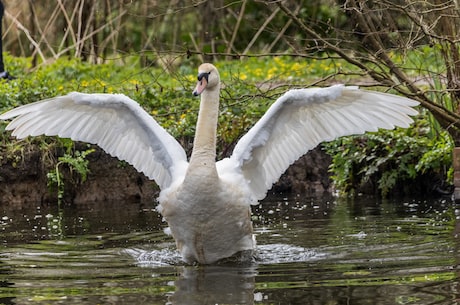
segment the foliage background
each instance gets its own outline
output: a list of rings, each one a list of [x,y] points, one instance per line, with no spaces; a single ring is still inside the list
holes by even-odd
[[[418,100],[422,103],[421,115],[414,127],[407,131],[384,132],[362,137],[341,139],[325,147],[333,157],[332,169],[336,185],[345,192],[370,183],[379,187],[383,194],[389,194],[396,185],[416,180],[420,175],[437,175],[442,185],[452,180],[451,157],[453,143],[460,141],[457,130],[460,69],[458,47],[460,23],[458,5],[453,1],[384,1],[376,3],[371,1],[209,1],[205,0],[143,1],[43,0],[29,1],[11,0],[7,2],[3,29],[4,49],[7,53],[7,70],[21,79],[2,84],[0,109],[7,109],[26,103],[76,90],[86,92],[122,92],[137,100],[190,150],[196,116],[197,103],[189,94],[195,80],[195,66],[204,60],[216,62],[221,71],[224,84],[219,133],[219,155],[227,155],[240,135],[253,124],[280,93],[291,87],[323,86],[338,82],[402,94]]]

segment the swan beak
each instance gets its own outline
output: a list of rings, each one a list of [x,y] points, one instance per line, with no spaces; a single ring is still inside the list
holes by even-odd
[[[204,90],[206,87],[208,83],[208,81],[209,73],[200,73],[198,76],[198,81],[196,86],[193,92],[193,95],[196,96],[200,95]]]

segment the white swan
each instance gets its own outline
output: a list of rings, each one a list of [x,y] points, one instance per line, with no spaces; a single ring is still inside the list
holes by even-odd
[[[181,145],[134,101],[121,94],[90,94],[74,93],[41,101],[13,109],[0,116],[1,120],[14,118],[7,127],[18,138],[46,134],[97,144],[108,153],[132,164],[136,169],[157,182],[161,190],[158,209],[168,223],[181,255],[186,262],[209,264],[247,250],[252,251],[256,245],[253,239],[250,205],[265,197],[267,191],[292,162],[323,141],[328,141],[344,135],[359,134],[380,128],[391,129],[397,126],[406,127],[413,122],[409,115],[416,115],[417,111],[410,107],[418,105],[416,101],[393,95],[337,85],[331,87],[290,90],[278,99],[248,133],[239,140],[231,157],[216,162],[216,134],[219,103],[220,81],[218,70],[211,64],[201,64],[198,73],[198,83],[193,95],[202,95],[192,154],[189,163]]]

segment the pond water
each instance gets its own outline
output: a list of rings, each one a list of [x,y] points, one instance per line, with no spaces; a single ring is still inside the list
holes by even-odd
[[[176,252],[173,239],[163,233],[164,224],[152,205],[119,202],[89,203],[83,206],[68,206],[64,207],[32,205],[20,208],[0,206],[0,304],[456,304],[460,303],[459,252],[459,217],[456,205],[449,199],[417,200],[380,200],[373,198],[346,199],[340,198],[314,199],[294,195],[285,197],[277,195],[269,197],[253,209],[255,230],[259,246],[256,259],[251,265],[189,266],[182,263]]]

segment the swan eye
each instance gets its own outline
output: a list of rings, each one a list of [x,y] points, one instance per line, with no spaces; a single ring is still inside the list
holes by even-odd
[[[207,73],[205,72],[202,73],[201,72],[198,76],[198,81],[201,81],[203,78],[204,77],[208,83],[208,80],[210,72]]]

